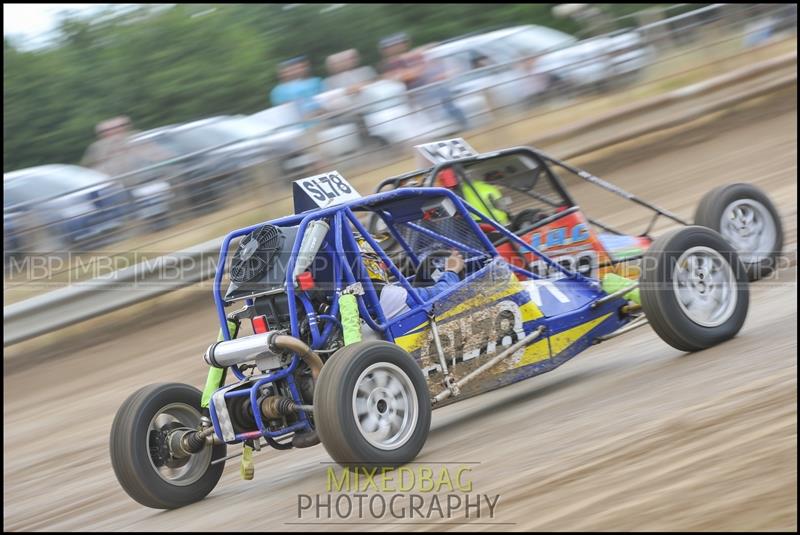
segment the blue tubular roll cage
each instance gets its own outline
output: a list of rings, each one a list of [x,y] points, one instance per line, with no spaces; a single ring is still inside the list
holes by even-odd
[[[223,239],[213,285],[214,299],[223,339],[227,341],[231,339],[222,296],[222,280],[231,242],[258,229],[265,224],[280,226],[299,226],[286,270],[285,288],[289,313],[291,335],[299,339],[300,327],[297,317],[297,300],[301,302],[308,317],[312,350],[323,347],[338,323],[339,298],[346,286],[360,282],[364,289],[364,295],[357,296],[359,314],[371,329],[381,333],[386,340],[394,341],[379,301],[379,297],[362,262],[358,262],[353,271],[342,251],[359,251],[358,245],[348,223],[364,238],[407,292],[417,309],[427,305],[355,215],[354,209],[370,209],[384,220],[390,232],[417,266],[419,259],[396,229],[393,214],[373,205],[406,199],[411,200],[422,198],[449,198],[486,250],[481,251],[431,230],[410,222],[400,223],[431,238],[466,252],[499,257],[499,253],[471,215],[490,225],[503,235],[544,260],[547,264],[572,278],[586,282],[594,280],[567,269],[463,201],[454,193],[445,188],[422,188],[403,188],[376,194],[338,205],[289,216],[235,230]],[[325,314],[317,315],[304,291],[299,293],[292,278],[303,236],[312,220],[329,220],[334,244],[332,248],[329,238],[325,240],[324,250],[333,258],[333,292],[330,310]],[[258,394],[260,386],[285,379],[294,402],[304,403],[297,388],[293,374],[301,360],[295,353],[288,367],[259,378],[246,389],[225,392],[225,398],[248,396],[259,431],[236,434],[236,441],[257,439],[263,436],[275,438],[292,432],[310,429],[310,422],[305,412],[300,412],[296,423],[272,432],[264,426],[258,404]],[[513,271],[534,279],[542,277],[527,270],[508,264]],[[221,435],[214,404],[208,405],[215,429]],[[231,368],[239,381],[248,379],[236,365]],[[376,319],[369,313],[370,308],[375,312]]]

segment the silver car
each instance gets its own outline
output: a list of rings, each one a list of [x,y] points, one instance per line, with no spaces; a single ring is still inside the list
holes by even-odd
[[[62,252],[75,250],[85,246],[113,242],[121,238],[129,220],[156,217],[169,209],[162,196],[163,190],[156,183],[141,191],[126,190],[121,183],[102,173],[75,165],[51,164],[5,173],[3,178],[4,208],[4,243],[8,252],[33,251]]]
[[[252,139],[257,139],[268,147],[269,154],[277,160],[281,172],[287,176],[307,174],[315,167],[319,159],[312,147],[313,143],[307,135],[307,130],[296,108],[290,103],[266,109],[248,116],[239,115],[231,118],[231,125],[243,132],[247,132]]]
[[[461,94],[479,92],[486,94],[495,109],[513,107],[532,100],[556,88],[594,86],[602,85],[617,74],[640,71],[646,65],[651,53],[636,32],[626,32],[579,41],[574,37],[556,30],[536,25],[524,25],[451,40],[431,48],[425,53],[430,57],[445,61],[451,73],[455,73],[454,88]]]
[[[411,92],[406,91],[405,84],[392,80],[376,80],[362,88],[357,97],[349,100],[349,105],[360,114],[370,139],[363,140],[355,123],[344,122],[320,129],[317,135],[322,152],[329,158],[341,157],[360,151],[369,141],[375,141],[380,146],[412,144],[457,134],[460,130],[454,120],[446,115],[441,105],[435,99],[425,98],[424,93],[430,86]],[[484,97],[478,93],[454,97],[454,104],[462,110],[471,128],[490,122],[490,110]],[[332,90],[317,96],[324,109],[333,110],[327,103],[332,101],[341,102],[343,98],[343,90]]]

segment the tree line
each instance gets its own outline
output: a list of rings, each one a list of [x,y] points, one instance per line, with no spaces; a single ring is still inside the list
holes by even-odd
[[[94,126],[106,118],[124,113],[141,130],[223,114],[252,113],[270,107],[268,93],[277,82],[276,66],[282,60],[304,53],[311,61],[315,75],[324,76],[325,56],[349,48],[358,48],[364,64],[376,65],[379,61],[378,40],[399,30],[408,33],[414,46],[446,39],[470,32],[521,24],[539,24],[575,34],[581,27],[575,20],[554,17],[551,4],[180,4],[169,7],[146,5],[124,13],[111,8],[87,18],[68,14],[59,21],[57,42],[43,49],[25,50],[4,36],[4,171],[48,163],[76,163],[94,138]],[[611,15],[617,17],[653,4],[598,4]]]

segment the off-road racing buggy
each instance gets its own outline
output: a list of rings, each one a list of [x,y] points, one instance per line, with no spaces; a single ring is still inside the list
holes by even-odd
[[[110,433],[111,464],[122,487],[136,501],[151,508],[175,508],[203,499],[220,480],[229,445],[240,445],[243,478],[253,477],[252,450],[312,447],[321,442],[333,459],[350,470],[398,466],[413,460],[422,449],[429,431],[432,409],[553,370],[585,349],[648,323],[666,342],[683,351],[698,351],[733,337],[743,326],[748,307],[748,279],[737,253],[715,230],[698,226],[684,227],[655,239],[643,256],[641,278],[613,292],[605,292],[598,280],[564,267],[445,188],[403,188],[362,197],[335,171],[294,182],[296,214],[233,231],[224,238],[214,284],[214,297],[220,325],[219,341],[208,348],[203,358],[210,368],[204,390],[178,383],[149,385],[132,394],[119,408]],[[535,255],[561,278],[547,278],[503,258],[480,225],[485,225],[524,251]],[[413,275],[403,274],[363,223],[376,216],[415,269]],[[391,288],[405,292],[407,309],[391,316],[384,308],[381,296]],[[461,252],[463,269],[437,276],[442,250]],[[229,247],[239,243],[230,262]]]
[[[583,170],[534,149],[519,147],[479,154],[463,139],[455,138],[416,146],[418,161],[434,164],[382,181],[375,190],[379,192],[401,187],[440,186],[449,188],[484,214],[494,219],[561,264],[587,275],[616,282],[616,278],[607,274],[636,278],[639,272],[638,262],[653,240],[651,234],[661,217],[683,225],[691,225],[687,221]],[[695,211],[694,223],[717,231],[735,247],[751,281],[765,277],[775,269],[783,243],[782,225],[776,209],[764,192],[749,184],[739,183],[721,186],[710,191],[702,198]],[[633,236],[585,215],[570,194],[560,174],[570,175],[606,190],[652,212],[652,218],[642,233]],[[496,248],[508,261],[548,276],[547,264],[540,258],[522,249],[484,224]],[[402,251],[390,237],[382,245],[395,258],[402,257]],[[374,234],[384,231],[378,217],[372,217],[369,228]]]

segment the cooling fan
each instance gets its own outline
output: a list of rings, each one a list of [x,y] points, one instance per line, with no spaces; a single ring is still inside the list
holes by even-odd
[[[246,283],[262,276],[270,267],[276,255],[281,251],[283,236],[279,229],[272,225],[264,225],[242,239],[232,261],[230,272],[230,281],[236,284]]]

